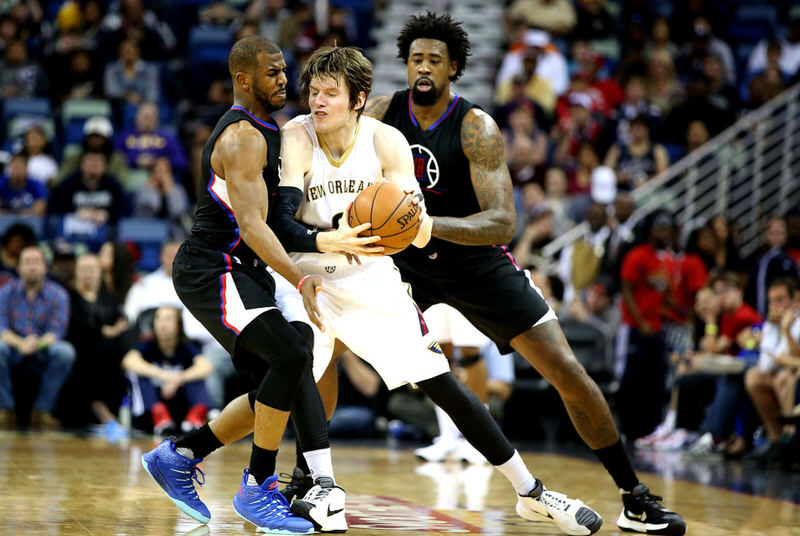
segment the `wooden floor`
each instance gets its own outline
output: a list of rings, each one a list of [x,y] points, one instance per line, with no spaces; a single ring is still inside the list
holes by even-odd
[[[237,517],[230,506],[249,456],[249,445],[243,441],[212,454],[202,466],[208,480],[199,492],[213,514],[209,526],[201,526],[176,509],[140,466],[140,455],[155,444],[151,438],[132,439],[114,445],[101,438],[82,438],[60,433],[30,434],[0,431],[0,535],[79,535],[138,536],[255,534],[254,528]],[[334,446],[334,459],[338,483],[348,491],[348,518],[351,536],[428,534],[561,535],[554,526],[527,522],[514,514],[514,492],[501,475],[490,467],[419,463],[406,448]],[[690,535],[800,536],[800,506],[789,502],[756,497],[692,483],[647,475],[646,483],[686,518]],[[599,463],[553,454],[523,454],[524,459],[549,488],[579,497],[605,517],[601,535],[623,534],[614,525],[620,510],[619,495]],[[287,444],[279,456],[279,470],[288,471],[293,466],[293,447]]]

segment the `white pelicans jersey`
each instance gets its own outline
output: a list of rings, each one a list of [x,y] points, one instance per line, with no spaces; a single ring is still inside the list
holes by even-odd
[[[331,360],[335,340],[339,339],[357,355],[372,364],[390,389],[431,378],[450,371],[448,363],[391,258],[387,256],[361,258],[361,264],[349,264],[344,255],[336,253],[306,253],[291,254],[299,269],[306,274],[321,275],[324,279],[317,299],[327,331],[321,333],[314,325],[314,353],[313,372],[318,381]],[[383,178],[383,171],[375,149],[374,136],[378,121],[362,115],[353,144],[338,161],[334,160],[316,135],[311,116],[306,115],[291,120],[303,125],[313,142],[313,154],[310,169],[305,176],[304,197],[296,218],[306,224],[326,230],[338,226],[338,219],[362,190]],[[274,274],[276,285],[276,302],[287,320],[309,322],[300,295],[295,288],[278,274]]]
[[[382,167],[377,155],[374,142],[374,135],[378,121],[374,118],[362,116],[357,124],[355,139],[350,147],[337,161],[332,157],[325,144],[316,134],[311,115],[303,115],[291,120],[302,124],[311,139],[313,146],[312,160],[309,171],[305,175],[305,194],[296,219],[304,223],[325,230],[337,227],[339,218],[359,193],[372,184],[383,179]]]

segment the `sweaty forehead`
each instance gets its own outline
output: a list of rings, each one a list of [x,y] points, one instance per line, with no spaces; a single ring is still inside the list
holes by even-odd
[[[449,59],[449,55],[447,45],[442,41],[429,38],[418,38],[412,42],[409,48],[409,56],[416,54],[421,54],[426,55],[435,54]]]

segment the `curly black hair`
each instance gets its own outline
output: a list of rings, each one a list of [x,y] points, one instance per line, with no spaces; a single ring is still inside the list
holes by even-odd
[[[414,40],[422,38],[432,39],[444,42],[447,47],[450,60],[458,62],[455,74],[450,79],[455,82],[462,74],[467,62],[471,47],[466,31],[461,27],[462,22],[455,22],[449,14],[439,15],[430,11],[425,14],[411,16],[397,37],[398,57],[406,64],[408,60],[410,46]]]

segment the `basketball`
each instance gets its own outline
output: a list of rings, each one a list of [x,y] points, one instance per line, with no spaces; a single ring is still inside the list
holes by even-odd
[[[405,193],[397,186],[388,182],[380,182],[372,185],[363,190],[356,198],[348,216],[348,223],[352,227],[368,222],[372,224],[371,228],[361,233],[361,236],[380,236],[381,240],[375,244],[383,247],[385,253],[390,255],[401,251],[410,245],[416,237],[419,228],[421,211],[418,205],[412,203],[413,195]]]

